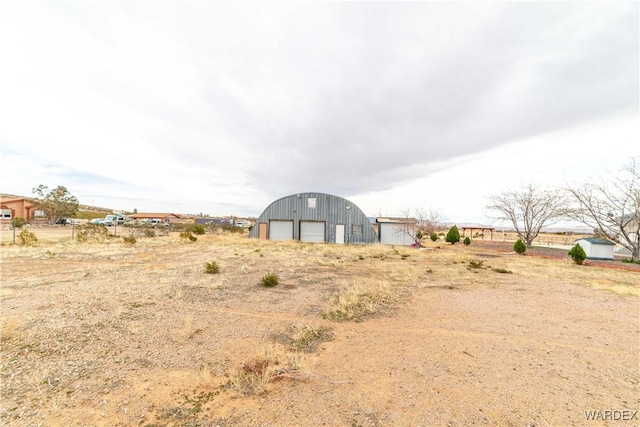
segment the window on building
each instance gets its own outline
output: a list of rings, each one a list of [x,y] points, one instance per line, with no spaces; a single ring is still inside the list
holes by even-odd
[[[40,218],[44,218],[46,216],[43,210],[35,210],[34,216]]]
[[[6,218],[10,219],[12,211],[9,209],[2,209],[1,212],[1,217],[6,219]]]
[[[362,225],[360,224],[352,224],[352,234],[362,234],[363,230]]]
[[[316,198],[308,198],[308,208],[313,209],[317,208],[316,207]]]

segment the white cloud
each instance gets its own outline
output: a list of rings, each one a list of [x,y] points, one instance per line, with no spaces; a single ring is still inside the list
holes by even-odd
[[[368,3],[69,2],[48,4],[7,1],[0,14],[0,86],[0,143],[2,147],[2,191],[26,194],[37,184],[65,185],[84,202],[125,209],[256,214],[274,198],[301,191],[322,191],[352,197],[368,213],[398,211],[423,197],[425,204],[451,198],[440,206],[452,219],[483,218],[481,197],[514,182],[514,175],[553,186],[601,162],[603,157],[596,146],[619,127],[616,117],[638,118],[638,3]],[[538,161],[522,162],[520,157],[539,145],[556,154],[534,156]],[[634,144],[626,144],[614,160],[638,154]],[[605,129],[596,141],[596,129]]]

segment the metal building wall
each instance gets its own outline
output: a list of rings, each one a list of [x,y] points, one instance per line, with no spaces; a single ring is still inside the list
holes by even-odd
[[[380,243],[391,245],[404,245],[408,246],[414,244],[415,242],[408,233],[408,227],[410,232],[415,233],[414,228],[416,227],[409,226],[407,224],[388,222],[379,223],[379,231]]]
[[[310,192],[291,195],[277,200],[267,207],[257,220],[249,236],[253,238],[258,238],[259,223],[264,222],[269,223],[270,220],[293,220],[294,226],[294,239],[300,240],[300,221],[324,221],[326,233],[325,241],[335,243],[336,239],[335,233],[337,224],[345,224],[345,244],[364,243],[377,243],[377,237],[371,223],[364,213],[353,203],[341,197],[323,193]],[[353,225],[362,225],[362,234],[353,234]],[[309,208],[308,202],[309,198],[316,198],[316,208]]]

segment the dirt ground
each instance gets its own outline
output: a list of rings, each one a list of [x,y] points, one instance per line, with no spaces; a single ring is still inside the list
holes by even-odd
[[[621,411],[615,416],[630,418],[640,407],[640,273],[595,266],[576,266],[569,260],[517,255],[503,245],[437,245],[421,249],[381,246],[347,246],[251,240],[244,235],[206,234],[193,243],[175,233],[127,245],[121,239],[82,243],[69,241],[66,230],[40,229],[35,247],[10,246],[6,230],[2,233],[0,306],[2,315],[1,394],[0,413],[3,426],[464,426],[640,425],[638,414],[631,420],[602,419],[607,411]],[[259,284],[265,274],[277,274],[280,284],[270,289]],[[353,319],[340,318],[349,303],[361,309]],[[206,274],[206,263],[216,261],[220,274]],[[296,338],[299,330],[313,330],[304,343]],[[588,421],[586,411],[601,411],[599,420]]]

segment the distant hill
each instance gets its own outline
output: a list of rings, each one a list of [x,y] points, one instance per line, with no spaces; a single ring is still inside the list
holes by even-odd
[[[80,204],[79,209],[80,212],[101,213],[112,213],[113,209],[106,208]],[[0,193],[0,198],[5,199],[20,199],[24,198],[34,203],[37,203],[37,199],[33,197],[16,195],[5,193]]]

